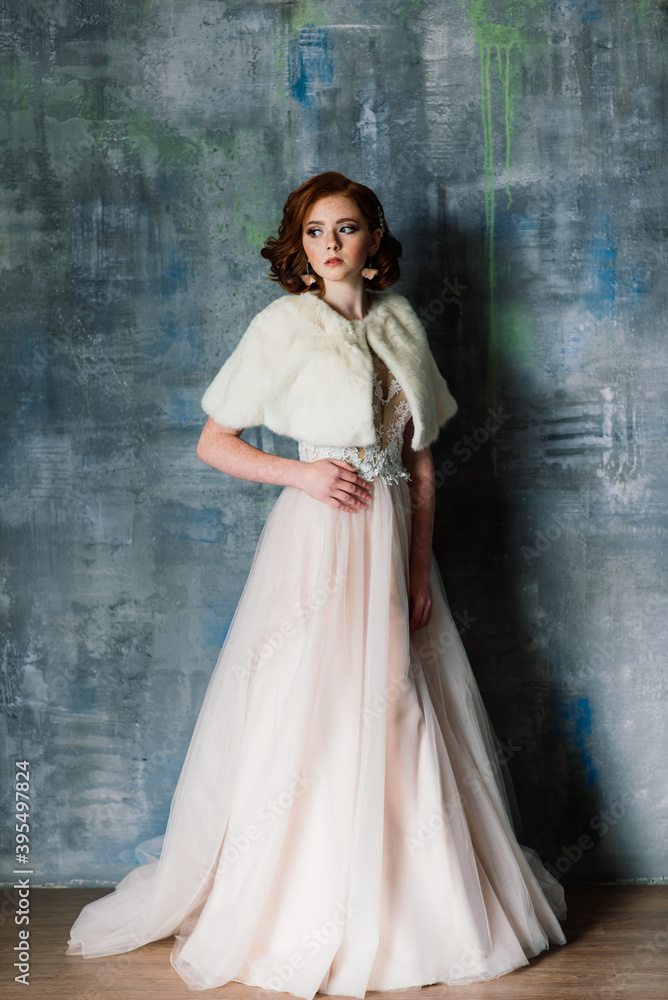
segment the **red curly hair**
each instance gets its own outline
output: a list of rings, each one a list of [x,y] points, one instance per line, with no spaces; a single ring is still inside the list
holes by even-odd
[[[400,275],[398,260],[402,253],[401,243],[391,234],[387,226],[379,199],[371,189],[347,178],[339,172],[329,171],[312,177],[291,193],[285,203],[277,237],[269,237],[260,252],[262,256],[270,261],[270,279],[279,282],[285,290],[294,294],[300,294],[309,289],[300,276],[306,271],[307,259],[303,244],[303,225],[310,207],[321,198],[333,194],[345,196],[353,200],[366,220],[370,232],[382,227],[383,233],[379,247],[373,259],[373,267],[378,269],[378,274],[372,279],[365,279],[366,287],[378,290],[385,289],[397,281]],[[314,273],[315,282],[313,287],[321,298],[325,290],[323,279]]]

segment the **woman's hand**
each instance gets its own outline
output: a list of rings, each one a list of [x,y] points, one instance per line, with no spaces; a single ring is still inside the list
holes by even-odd
[[[336,509],[353,513],[360,509],[365,509],[372,496],[366,480],[362,478],[351,464],[343,460],[325,458],[309,462],[301,462],[299,487],[311,496],[328,504]]]
[[[409,632],[423,628],[430,622],[432,610],[432,595],[429,570],[418,570],[409,569]]]

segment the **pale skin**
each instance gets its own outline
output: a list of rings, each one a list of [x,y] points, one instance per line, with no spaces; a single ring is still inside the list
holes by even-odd
[[[370,483],[359,476],[355,467],[345,461],[327,458],[309,462],[268,454],[241,439],[243,430],[221,426],[209,417],[197,444],[197,455],[202,461],[231,476],[251,481],[299,488],[314,498],[343,512],[352,514],[364,511],[373,498]],[[324,301],[346,318],[363,319],[368,309],[368,299],[361,271],[378,248],[382,235],[380,228],[372,232],[354,201],[341,195],[331,195],[317,200],[308,211],[303,228],[303,245],[312,270],[323,279],[325,287]],[[409,570],[410,632],[425,627],[431,618],[432,600],[430,577],[435,495],[433,459],[430,446],[415,452],[410,444],[413,433],[412,418],[405,429],[401,458],[410,475],[412,525]]]

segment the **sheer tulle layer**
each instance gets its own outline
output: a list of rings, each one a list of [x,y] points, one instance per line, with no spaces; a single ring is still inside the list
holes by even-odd
[[[72,928],[68,952],[89,957],[120,953],[173,934],[172,965],[193,989],[212,988],[234,980],[311,999],[317,991],[363,998],[365,991],[491,979],[527,963],[528,958],[565,937],[557,920],[565,915],[563,891],[531,850],[519,846],[514,835],[507,787],[493,734],[432,557],[433,613],[428,628],[408,634],[407,578],[411,520],[408,484],[376,479],[368,510],[343,514],[291,486],[283,489],[262,531],[249,577],[209,685],[173,800],[160,858],[131,871],[112,893],[84,907]]]

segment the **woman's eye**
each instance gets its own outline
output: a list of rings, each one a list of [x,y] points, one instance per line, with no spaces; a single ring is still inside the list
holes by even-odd
[[[318,227],[306,230],[306,234],[313,237],[321,235],[324,232]],[[348,225],[340,227],[340,232],[345,233],[353,233],[357,231],[357,226]]]

